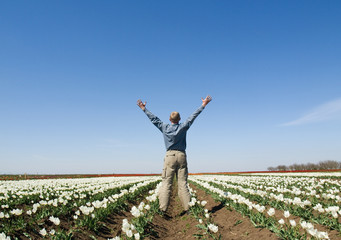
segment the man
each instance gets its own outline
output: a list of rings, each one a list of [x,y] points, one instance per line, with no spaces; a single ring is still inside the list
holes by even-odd
[[[151,121],[163,134],[165,144],[167,152],[164,161],[164,166],[162,176],[162,185],[159,194],[159,198],[160,210],[164,212],[167,210],[169,203],[174,175],[174,173],[177,177],[178,183],[178,194],[185,212],[189,209],[190,195],[187,184],[188,173],[186,151],[186,134],[195,119],[212,99],[209,95],[204,99],[202,97],[202,105],[183,123],[178,124],[181,118],[179,112],[172,112],[169,119],[172,124],[164,124],[161,120],[146,109],[146,101],[144,104],[139,98],[137,104],[145,113]]]

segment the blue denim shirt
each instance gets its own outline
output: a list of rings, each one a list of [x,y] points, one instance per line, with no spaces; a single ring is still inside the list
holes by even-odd
[[[164,123],[157,117],[148,110],[145,108],[144,112],[155,126],[163,133],[165,145],[167,150],[174,150],[185,151],[186,149],[186,134],[188,130],[198,115],[203,111],[204,107],[205,106],[200,106],[184,123],[176,124],[166,124]]]

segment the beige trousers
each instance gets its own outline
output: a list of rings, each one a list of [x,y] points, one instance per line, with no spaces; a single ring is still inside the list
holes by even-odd
[[[188,171],[187,164],[187,160],[186,153],[180,151],[174,150],[168,150],[166,154],[164,161],[164,166],[162,176],[162,185],[159,192],[159,202],[161,210],[166,211],[168,207],[171,193],[174,175],[176,175],[178,183],[178,194],[181,202],[185,211],[189,210],[190,194],[187,185]]]

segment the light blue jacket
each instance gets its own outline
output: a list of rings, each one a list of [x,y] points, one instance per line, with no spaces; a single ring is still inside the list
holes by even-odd
[[[166,124],[164,123],[157,117],[148,110],[145,108],[144,112],[155,126],[163,133],[165,145],[167,150],[177,150],[185,152],[186,148],[186,134],[188,130],[198,115],[203,111],[204,107],[205,106],[200,106],[184,123],[176,124]]]

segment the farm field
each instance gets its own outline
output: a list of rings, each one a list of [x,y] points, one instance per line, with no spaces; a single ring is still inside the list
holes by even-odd
[[[159,212],[157,194],[161,185],[161,176],[130,176],[15,180],[0,181],[0,239],[148,239],[266,239],[341,239],[341,193],[341,179],[340,172],[314,173],[271,173],[220,175],[189,175],[189,188],[192,195],[190,213],[184,215],[177,193],[177,187],[175,182],[167,215],[163,215]]]

